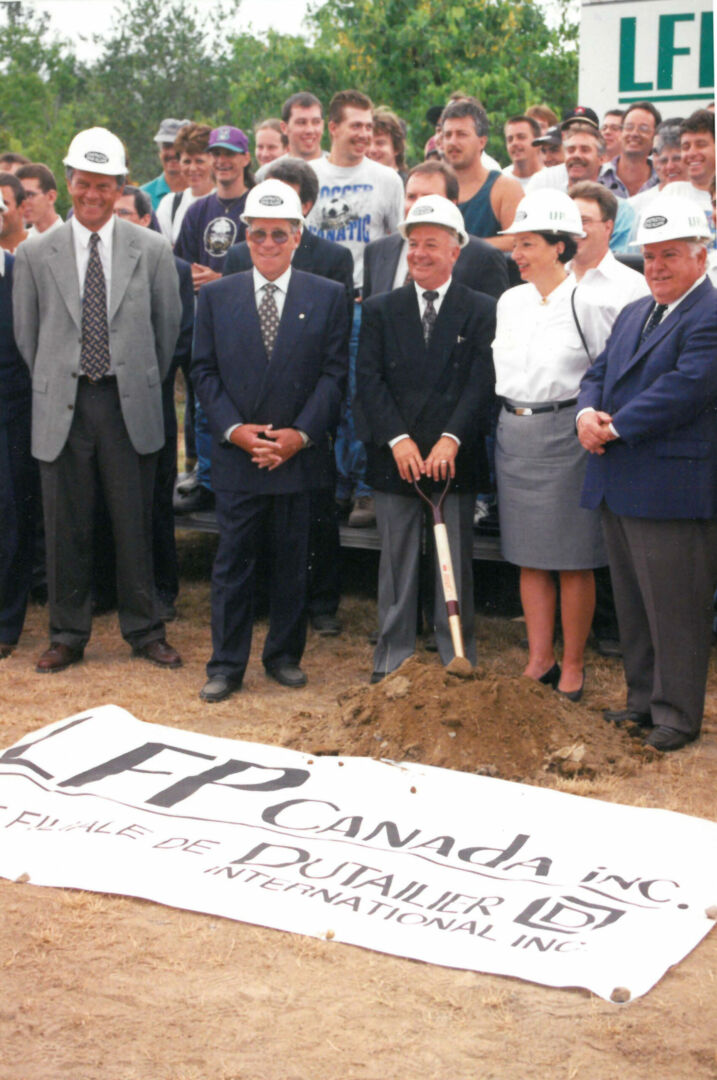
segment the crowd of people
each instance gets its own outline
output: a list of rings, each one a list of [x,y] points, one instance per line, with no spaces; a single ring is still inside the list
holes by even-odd
[[[584,694],[584,650],[593,624],[606,653],[623,656],[628,686],[627,707],[605,712],[660,750],[676,750],[700,734],[717,572],[717,341],[714,110],[664,119],[649,100],[598,115],[580,104],[560,118],[542,104],[504,120],[506,167],[486,152],[490,121],[480,101],[460,91],[425,115],[430,131],[420,163],[408,167],[406,123],[358,90],[345,90],[324,104],[310,91],[291,95],[277,118],[264,119],[250,136],[239,127],[164,118],[154,136],[162,172],[139,187],[130,182],[126,151],[118,135],[97,127],[76,134],[63,161],[71,208],[65,223],[56,211],[58,184],[49,168],[12,151],[0,156],[0,658],[18,644],[36,564],[46,567],[50,633],[36,671],[53,674],[81,661],[95,612],[116,603],[122,635],[137,655],[168,669],[182,664],[165,635],[179,590],[173,515],[215,511],[220,540],[212,576],[212,651],[201,699],[218,702],[240,689],[250,652],[257,567],[268,552],[269,626],[262,659],[267,675],[290,688],[306,684],[300,664],[309,623],[321,636],[340,634],[339,523],[378,528],[381,544],[373,682],[379,682],[413,653],[422,618],[444,663],[455,655],[449,617],[460,612],[466,656],[475,662],[472,550],[476,497],[497,486],[502,555],[518,567],[529,652],[524,672],[575,703]],[[421,588],[424,506],[416,486],[443,507],[458,596],[445,604],[439,567],[432,588]],[[176,372],[185,381],[184,472],[177,478]],[[564,639],[560,663],[555,652],[557,611]]]

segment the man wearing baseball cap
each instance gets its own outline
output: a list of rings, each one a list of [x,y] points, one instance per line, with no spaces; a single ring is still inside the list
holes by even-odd
[[[215,191],[197,200],[187,211],[175,247],[175,254],[191,264],[195,291],[207,283],[221,277],[227,252],[231,246],[245,239],[245,228],[241,219],[249,189],[255,184],[250,168],[249,140],[241,129],[227,125],[211,130],[207,149],[212,158],[216,185]]]
[[[118,611],[121,633],[137,655],[166,668],[180,667],[181,657],[165,641],[164,626],[156,611],[152,559],[152,501],[157,455],[164,442],[161,383],[168,371],[179,330],[181,310],[177,273],[167,241],[149,229],[141,230],[113,215],[127,174],[124,147],[115,135],[103,128],[91,128],[74,136],[64,162],[74,216],[61,228],[21,246],[16,259],[13,298],[15,333],[18,347],[33,376],[32,451],[40,463],[47,557],[51,644],[36,664],[39,673],[54,673],[80,661],[91,632],[91,587],[95,490],[100,482],[110,515],[115,544]]]
[[[583,379],[578,402],[577,426],[581,444],[591,453],[581,505],[602,510],[628,689],[626,709],[605,711],[607,721],[631,724],[633,733],[644,735],[646,744],[661,751],[677,750],[698,737],[702,718],[711,638],[712,598],[717,570],[717,293],[705,274],[709,233],[702,211],[690,200],[664,194],[649,204],[639,225],[636,243],[642,246],[646,280],[652,296],[627,305],[618,316],[607,345]]]
[[[459,207],[441,195],[433,194],[417,199],[398,228],[408,242],[408,266],[412,280],[403,287],[371,297],[365,302],[357,365],[357,431],[367,445],[367,479],[375,491],[377,520],[381,541],[378,593],[379,636],[374,656],[372,682],[378,682],[414,652],[416,639],[422,502],[412,486],[418,480],[436,498],[450,476],[452,492],[445,501],[445,516],[458,592],[466,656],[475,663],[472,557],[472,529],[475,494],[487,480],[487,463],[483,438],[490,424],[494,379],[490,344],[495,332],[495,299],[452,280],[453,268],[468,237]],[[445,665],[454,655],[445,606],[436,574],[435,624],[437,648]]]
[[[165,118],[161,122],[157,132],[153,139],[158,149],[158,154],[163,170],[160,175],[142,186],[142,190],[146,191],[152,202],[152,209],[156,211],[160,201],[167,194],[172,192],[176,193],[184,190],[187,186],[180,169],[179,156],[174,146],[174,141],[180,129],[190,123],[188,119],[180,120],[173,118]]]
[[[348,315],[345,290],[339,283],[291,268],[292,256],[300,243],[303,218],[299,194],[284,182],[270,178],[248,192],[243,217],[253,268],[204,286],[199,293],[191,378],[212,430],[212,484],[215,492],[219,543],[212,576],[212,656],[207,666],[208,679],[199,696],[207,702],[219,702],[241,688],[249,657],[252,634],[256,561],[262,550],[270,550],[270,618],[262,659],[267,675],[286,687],[301,688],[307,679],[300,666],[306,639],[307,558],[310,520],[310,492],[321,485],[332,464],[328,433],[338,421],[347,372]]]

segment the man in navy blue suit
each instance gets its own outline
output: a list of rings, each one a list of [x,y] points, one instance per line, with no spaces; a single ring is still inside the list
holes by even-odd
[[[219,702],[240,688],[250,653],[255,569],[259,549],[270,548],[270,620],[262,659],[267,674],[283,685],[296,688],[307,683],[300,665],[306,638],[306,583],[311,491],[326,472],[330,450],[327,434],[338,421],[347,368],[348,317],[345,292],[339,284],[291,268],[291,257],[300,244],[303,219],[298,193],[281,181],[270,179],[250,190],[243,216],[254,269],[205,285],[199,293],[192,370],[193,385],[212,429],[212,483],[215,491],[219,544],[212,577],[212,656],[207,666],[208,680],[199,695],[207,702]]]
[[[711,637],[712,595],[717,574],[717,292],[705,275],[707,230],[704,217],[691,201],[665,195],[649,204],[640,223],[636,241],[643,246],[645,274],[652,296],[627,305],[619,315],[605,349],[583,378],[578,404],[578,436],[591,455],[581,504],[602,509],[628,689],[626,710],[606,710],[605,718],[617,724],[631,723],[650,746],[662,751],[677,750],[700,735]]]

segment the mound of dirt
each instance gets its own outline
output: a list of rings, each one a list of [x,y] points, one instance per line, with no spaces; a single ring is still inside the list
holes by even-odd
[[[502,675],[489,664],[479,665],[469,679],[452,677],[435,659],[414,656],[376,686],[352,688],[338,697],[339,715],[316,720],[307,713],[294,717],[296,736],[291,744],[316,754],[339,754],[413,761],[516,781],[536,783],[547,771],[565,776],[592,778],[608,774],[628,775],[656,755],[639,740],[606,724],[599,715],[565,699],[532,679]],[[336,744],[336,730],[342,730],[340,748]]]

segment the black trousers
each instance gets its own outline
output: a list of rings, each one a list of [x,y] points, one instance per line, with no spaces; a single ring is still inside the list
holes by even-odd
[[[139,455],[132,445],[123,420],[115,379],[108,379],[94,385],[82,377],[79,383],[72,424],[66,444],[55,461],[40,464],[46,540],[51,641],[82,649],[91,633],[93,540],[96,495],[99,485],[108,509],[114,546],[119,622],[123,637],[135,648],[164,637],[163,623],[156,617],[152,560],[152,506],[157,453]]]
[[[30,447],[31,407],[29,401],[12,403],[12,416],[4,423],[0,424],[0,644],[16,644],[22,630],[32,579],[34,552],[35,515],[39,500],[39,482],[37,464],[32,457]]]
[[[216,508],[219,542],[212,575],[212,634],[213,654],[207,666],[208,677],[221,674],[238,681],[242,680],[249,658],[253,625],[256,570],[259,554],[269,551],[269,628],[262,656],[265,667],[285,663],[298,664],[303,654],[306,638],[307,611],[306,607],[308,544],[310,520],[310,497],[308,492],[273,495],[257,495],[241,492],[216,491]]]

